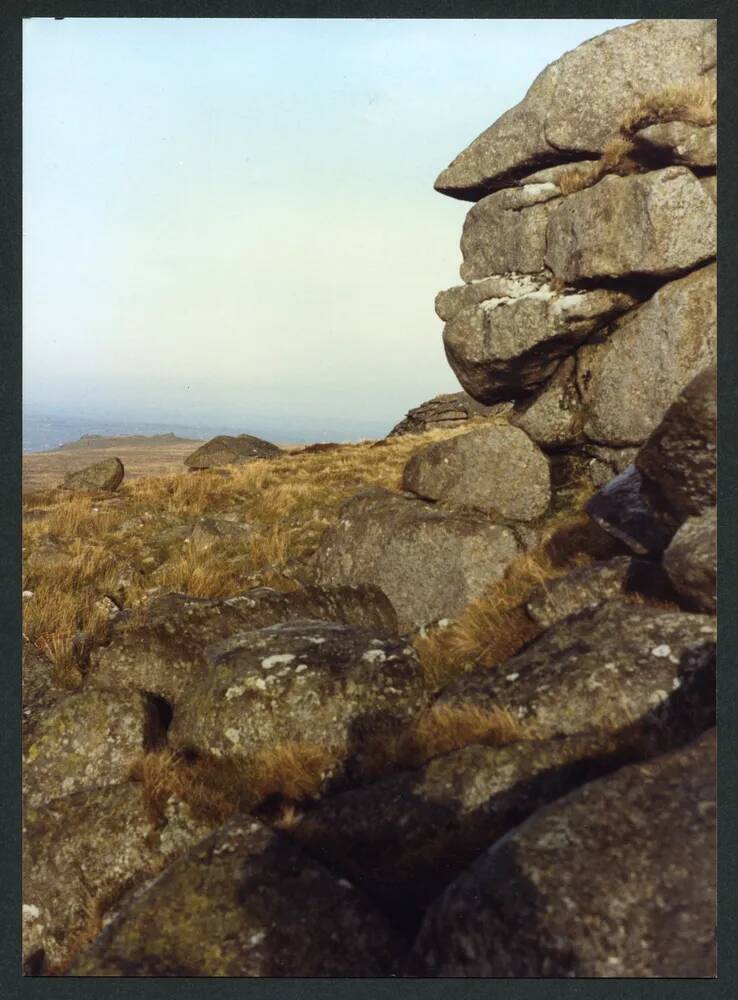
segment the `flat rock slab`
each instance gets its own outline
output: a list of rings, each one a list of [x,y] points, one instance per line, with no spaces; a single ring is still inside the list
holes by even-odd
[[[535,623],[545,629],[581,611],[595,608],[613,598],[621,596],[625,593],[631,562],[629,556],[621,556],[611,560],[575,570],[563,576],[549,581],[536,587],[526,600],[525,609]]]
[[[689,518],[676,533],[663,557],[664,567],[673,586],[692,609],[715,614],[717,606],[717,512],[714,506],[698,517]]]
[[[110,491],[117,489],[124,477],[124,467],[120,459],[113,457],[86,467],[78,471],[69,473],[65,476],[62,484],[65,489],[85,491],[95,491],[99,490]]]
[[[591,731],[617,732],[635,724],[667,726],[675,731],[684,726],[693,737],[713,723],[715,699],[714,683],[716,630],[714,618],[612,601],[592,610],[584,611],[554,625],[519,654],[495,669],[480,668],[453,681],[440,694],[436,703],[460,706],[468,703],[483,709],[496,705],[507,708],[539,740]]]
[[[545,456],[522,430],[508,426],[490,426],[466,433],[444,441],[435,442],[416,452],[407,463],[403,475],[403,488],[425,499],[445,501],[453,505],[480,510],[496,521],[532,521],[542,516],[549,506],[551,495],[549,463]]]
[[[251,817],[235,817],[173,864],[147,891],[129,905],[70,970],[72,976],[240,977],[371,977],[391,975],[397,963],[396,937],[381,915],[346,881],[339,879],[307,856],[284,835],[276,833]]]
[[[674,276],[714,257],[717,249],[717,224],[715,204],[689,168],[673,166],[643,174],[620,176],[611,173],[594,185],[560,200],[551,211],[546,232],[546,263],[555,276],[567,282],[622,278],[634,275]]]
[[[289,833],[325,864],[349,877],[387,907],[397,921],[410,926],[430,903],[476,856],[543,805],[581,785],[641,756],[642,748],[612,735],[586,735],[546,741],[524,741],[502,747],[472,745],[436,758],[418,770],[402,772],[371,785],[330,797],[308,813]]]
[[[28,744],[23,763],[23,789],[30,805],[38,805],[58,797],[126,781],[131,764],[147,749],[156,743],[159,736],[157,714],[147,699],[138,693],[122,694],[87,689],[58,701],[39,721]]]
[[[356,766],[371,745],[380,746],[382,740],[408,726],[428,703],[422,669],[413,648],[397,637],[328,622],[305,621],[283,624],[234,636],[212,652],[209,670],[180,698],[168,736],[171,746],[249,759],[258,751],[303,742],[324,748],[337,763],[336,768]]]
[[[173,800],[166,806],[166,815],[154,822],[141,785],[123,784],[73,795],[25,811],[23,843],[23,954],[27,972],[38,973],[66,967],[84,943],[86,935],[96,933],[95,920],[109,920],[122,894],[158,874],[169,861],[210,832],[203,825],[193,821],[184,805]]]
[[[474,201],[536,169],[575,158],[572,154],[596,156],[620,125],[624,115],[642,100],[668,88],[694,83],[716,64],[716,22],[712,20],[647,19],[604,33],[567,52],[540,73],[521,102],[506,113],[462,151],[434,183],[437,190],[453,197]]]
[[[316,555],[316,576],[325,586],[371,584],[381,588],[396,609],[400,630],[409,630],[446,617],[454,617],[490,584],[501,578],[507,566],[518,552],[518,544],[511,530],[492,523],[483,515],[472,512],[441,510],[430,504],[373,487],[358,494],[343,505],[338,522],[325,532]]]
[[[464,391],[456,393],[441,394],[408,411],[406,417],[391,430],[386,437],[391,438],[408,434],[416,434],[439,428],[451,428],[465,425],[468,421],[478,418],[493,417],[504,411],[504,406],[486,406],[478,402]]]
[[[429,909],[414,948],[411,973],[423,977],[650,977],[688,978],[716,976],[716,745],[714,729],[690,746],[641,765],[631,765],[583,787],[536,813],[507,838],[485,852]]]
[[[160,596],[136,612],[133,620],[121,622],[115,626],[110,644],[93,652],[89,682],[92,686],[111,690],[146,691],[162,697],[174,706],[191,685],[208,672],[206,649],[237,633],[303,618],[317,618],[394,632],[397,628],[397,618],[389,601],[383,593],[372,586],[328,588],[312,587],[284,594],[270,588],[255,588],[225,600],[197,598],[171,593]]]
[[[184,464],[189,468],[194,470],[211,468],[234,464],[240,464],[259,458],[273,458],[282,454],[281,449],[271,443],[250,435],[243,435],[235,436],[221,435],[215,437],[199,448],[184,460]]]
[[[577,359],[578,386],[583,404],[583,429],[588,440],[617,447],[641,445],[660,422],[669,406],[696,375],[714,363],[717,339],[716,316],[716,267],[711,265],[664,285],[638,309],[620,318],[607,337],[580,348]]]

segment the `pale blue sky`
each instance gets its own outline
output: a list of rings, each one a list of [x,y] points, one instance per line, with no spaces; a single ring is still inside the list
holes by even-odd
[[[24,23],[24,403],[38,410],[96,417],[232,425],[289,438],[383,434],[412,404],[459,386],[445,360],[433,300],[437,290],[458,283],[459,236],[469,204],[442,197],[431,188],[436,175],[471,140],[521,97],[543,66],[586,39],[627,20],[355,20],[73,19],[32,19]]]

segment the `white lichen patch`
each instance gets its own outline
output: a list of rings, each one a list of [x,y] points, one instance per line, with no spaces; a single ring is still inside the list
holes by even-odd
[[[671,653],[671,649],[669,645],[663,644],[653,648],[650,654],[657,658],[665,658],[669,657]]]
[[[372,650],[368,650],[363,653],[361,659],[365,662],[371,663],[384,662],[386,659],[386,655],[384,651],[380,649],[374,649]]]
[[[274,654],[274,655],[267,657],[260,662],[263,669],[271,669],[276,666],[292,663],[296,658],[294,654]]]
[[[226,700],[232,700],[235,698],[240,697],[244,692],[246,688],[242,685],[235,685],[227,689],[225,696]]]

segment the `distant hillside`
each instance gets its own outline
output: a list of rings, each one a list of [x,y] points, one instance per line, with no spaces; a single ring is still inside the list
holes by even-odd
[[[127,448],[179,444],[196,444],[201,439],[181,437],[169,431],[169,433],[146,435],[114,435],[84,434],[78,440],[60,445],[59,450],[69,450],[123,447]]]

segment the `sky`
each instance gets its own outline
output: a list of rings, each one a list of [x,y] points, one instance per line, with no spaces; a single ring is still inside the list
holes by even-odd
[[[511,20],[134,19],[26,19],[24,30],[24,408],[38,412],[81,417],[228,426],[285,440],[346,439],[384,434],[412,405],[460,387],[445,359],[433,297],[458,282],[460,228],[470,205],[435,193],[434,178],[468,143],[521,98],[543,67],[583,41],[628,21],[599,19]]]

